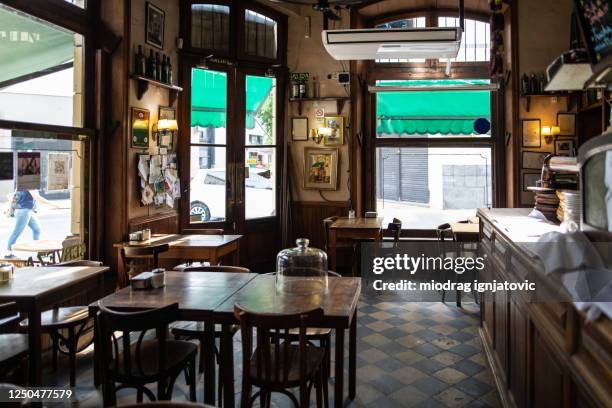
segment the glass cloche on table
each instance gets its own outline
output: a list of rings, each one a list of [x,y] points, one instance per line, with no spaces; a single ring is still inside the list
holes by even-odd
[[[320,249],[309,247],[309,240],[305,238],[300,238],[296,240],[297,247],[283,250],[277,256],[277,264],[276,285],[277,291],[305,295],[321,294],[327,291],[328,286],[327,259],[326,253]]]

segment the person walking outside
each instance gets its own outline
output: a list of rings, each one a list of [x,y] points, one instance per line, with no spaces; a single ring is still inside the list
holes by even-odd
[[[36,215],[36,203],[50,205],[58,210],[59,206],[42,197],[37,190],[27,190],[21,191],[17,190],[14,195],[13,202],[15,223],[14,228],[9,238],[7,247],[8,253],[4,258],[9,259],[16,258],[12,251],[12,247],[27,226],[32,230],[33,240],[39,240],[41,231],[40,224]]]

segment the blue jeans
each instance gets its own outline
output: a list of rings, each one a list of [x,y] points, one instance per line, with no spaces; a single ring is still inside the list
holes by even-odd
[[[11,251],[13,246],[27,225],[32,231],[34,240],[39,240],[41,230],[40,225],[36,216],[32,209],[15,209],[15,224],[14,229],[9,238],[8,243],[8,250]]]

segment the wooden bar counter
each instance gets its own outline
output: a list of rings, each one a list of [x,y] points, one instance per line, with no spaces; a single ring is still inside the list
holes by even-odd
[[[577,310],[571,302],[566,303],[550,301],[532,302],[524,298],[525,294],[521,292],[486,293],[481,302],[481,337],[503,405],[507,407],[612,407],[612,322],[604,316],[593,322],[587,322],[584,313]],[[542,222],[527,216],[532,209],[479,209],[481,245],[491,261],[481,280],[521,282],[528,276],[542,275],[543,266],[526,248],[525,243],[535,242],[543,233],[559,230],[558,226]]]

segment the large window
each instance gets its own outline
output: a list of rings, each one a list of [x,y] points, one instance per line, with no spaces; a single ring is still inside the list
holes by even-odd
[[[230,44],[230,6],[214,4],[193,4],[191,7],[191,45],[195,48],[210,50],[217,50],[228,53]]]
[[[215,221],[224,221],[226,216],[227,152],[227,73],[195,68],[192,69],[191,122],[190,199],[190,223],[197,223]]]
[[[250,219],[267,217],[276,215],[276,78],[246,75],[245,157],[245,218]]]

